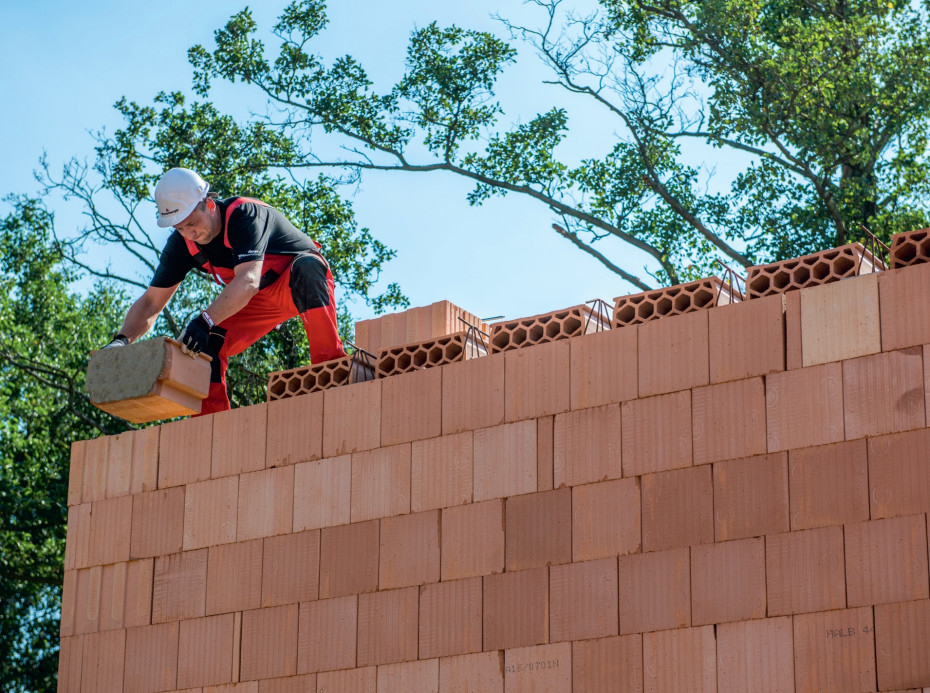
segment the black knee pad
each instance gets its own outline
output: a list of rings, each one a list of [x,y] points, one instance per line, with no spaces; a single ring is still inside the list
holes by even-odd
[[[304,255],[295,259],[291,267],[289,285],[294,303],[299,312],[303,313],[307,310],[327,306],[329,302],[329,294],[327,280],[327,266],[321,257],[313,255]]]

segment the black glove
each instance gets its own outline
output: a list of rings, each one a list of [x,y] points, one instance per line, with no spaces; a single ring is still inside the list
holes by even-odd
[[[201,352],[207,347],[210,336],[211,327],[205,318],[203,312],[189,323],[180,336],[181,348],[183,352],[193,356]]]
[[[106,349],[125,346],[129,344],[129,340],[126,336],[121,334],[117,334],[111,341],[102,348]]]

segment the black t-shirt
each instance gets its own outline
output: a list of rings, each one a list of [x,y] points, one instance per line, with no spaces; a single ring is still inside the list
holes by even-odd
[[[212,266],[233,269],[240,264],[262,259],[266,255],[298,255],[318,251],[313,241],[290,222],[282,213],[271,207],[245,201],[232,212],[229,221],[228,238],[231,248],[227,248],[224,241],[224,229],[205,246],[197,245],[202,254]],[[189,271],[198,266],[187,247],[185,240],[177,231],[172,231],[164,248],[151,285],[160,288],[169,288],[181,282]],[[238,198],[233,197],[217,202],[225,226],[226,207]]]

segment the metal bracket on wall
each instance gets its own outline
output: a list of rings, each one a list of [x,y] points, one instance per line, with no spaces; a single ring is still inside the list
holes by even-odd
[[[591,311],[587,313],[583,334],[588,334],[588,329],[591,319],[596,316],[595,328],[594,332],[598,332],[609,329],[612,323],[613,317],[613,309],[607,302],[599,298],[595,298],[584,303],[592,306]]]
[[[463,323],[466,327],[464,343],[464,348],[462,354],[462,360],[479,356],[486,355],[491,352],[487,340],[491,339],[489,334],[459,316],[458,320]],[[469,355],[469,350],[473,350],[473,354]]]
[[[722,278],[723,282],[717,291],[717,295],[715,298],[715,305],[720,305],[719,301],[723,288],[723,283],[730,287],[730,303],[741,302],[746,300],[745,293],[745,287],[746,277],[742,275],[719,259],[715,259],[715,263],[723,269]]]
[[[349,383],[365,382],[376,378],[376,357],[352,342],[347,341],[344,343],[354,350],[350,360]]]

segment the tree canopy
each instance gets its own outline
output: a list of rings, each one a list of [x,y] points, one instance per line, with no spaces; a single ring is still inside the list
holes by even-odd
[[[195,70],[195,89],[206,96],[214,79],[251,84],[269,98],[274,114],[262,122],[291,143],[285,167],[454,173],[475,182],[468,201],[478,205],[492,195],[520,194],[551,208],[556,232],[638,287],[671,283],[710,273],[716,258],[741,266],[793,256],[856,240],[864,224],[883,238],[927,223],[927,187],[923,173],[930,111],[925,75],[930,65],[930,27],[926,4],[897,0],[601,0],[599,11],[579,16],[567,0],[530,0],[539,10],[538,26],[519,26],[502,19],[509,41],[485,32],[431,24],[411,34],[404,77],[388,88],[376,88],[360,63],[348,55],[327,63],[311,49],[327,22],[323,0],[294,0],[272,28],[280,43],[273,57],[256,37],[258,28],[248,7],[215,32],[214,47],[195,46],[188,54]],[[524,123],[508,126],[494,86],[499,75],[516,60],[516,46],[531,45],[565,95]],[[565,140],[585,123],[572,122],[566,105],[573,99],[589,100],[616,119],[616,133],[602,150],[573,163],[562,158]],[[602,238],[618,239],[626,249],[615,258],[600,250]],[[332,141],[342,143],[342,153],[332,156]]]

